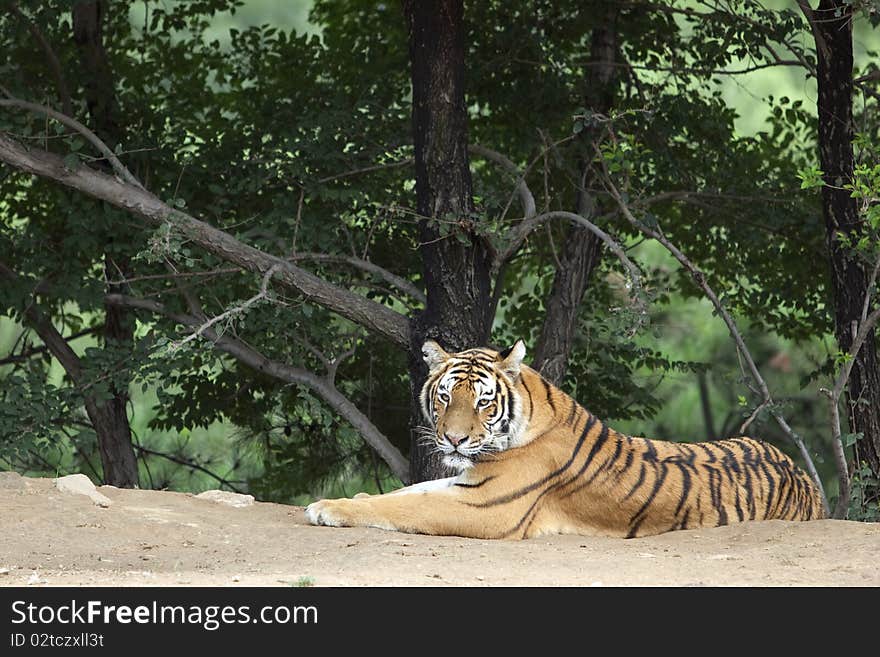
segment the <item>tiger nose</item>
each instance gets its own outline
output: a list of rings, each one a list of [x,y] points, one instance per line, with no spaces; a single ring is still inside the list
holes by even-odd
[[[468,436],[465,434],[460,434],[446,433],[444,437],[452,446],[456,447],[460,444],[468,440]]]

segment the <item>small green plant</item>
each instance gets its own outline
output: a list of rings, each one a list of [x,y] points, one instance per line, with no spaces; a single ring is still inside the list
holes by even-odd
[[[880,521],[880,501],[871,499],[871,492],[877,490],[880,482],[867,463],[863,461],[852,475],[850,503],[846,519],[867,522],[873,522]]]
[[[311,587],[315,585],[315,581],[312,577],[306,576],[302,576],[292,583],[292,587]]]

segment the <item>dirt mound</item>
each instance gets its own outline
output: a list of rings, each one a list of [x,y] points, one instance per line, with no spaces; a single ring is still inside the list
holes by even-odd
[[[233,498],[101,487],[96,490],[112,502],[108,507],[98,506],[88,495],[63,492],[49,479],[30,479],[0,472],[0,585],[99,585],[122,586],[233,585],[402,586],[447,585],[481,586],[748,585],[766,586],[819,585],[879,586],[880,572],[875,561],[880,553],[880,525],[828,520],[799,523],[776,521],[749,523],[706,530],[688,530],[635,540],[557,536],[514,542],[409,535],[370,529],[339,529],[308,526],[301,507],[237,500]]]

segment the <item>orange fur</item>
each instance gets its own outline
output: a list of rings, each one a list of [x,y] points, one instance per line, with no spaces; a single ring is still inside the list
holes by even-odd
[[[474,349],[450,355],[430,340],[423,349],[431,371],[422,392],[422,405],[439,448],[446,450],[448,463],[467,466],[456,479],[405,488],[389,494],[355,499],[325,500],[311,504],[306,513],[313,523],[337,526],[370,526],[413,533],[516,539],[556,533],[636,537],[677,530],[765,519],[806,520],[825,517],[820,495],[810,478],[776,447],[748,437],[698,443],[675,443],[627,436],[614,431],[533,370],[520,364],[525,352],[521,342],[503,354],[487,349]]]

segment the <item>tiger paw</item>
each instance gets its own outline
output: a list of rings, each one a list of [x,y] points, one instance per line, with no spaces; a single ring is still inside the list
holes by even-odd
[[[378,513],[372,503],[374,499],[382,496],[370,496],[365,499],[344,499],[322,500],[313,503],[307,507],[305,511],[307,518],[311,524],[337,527],[371,527],[394,531],[398,530],[396,524],[382,514]]]
[[[350,526],[355,523],[349,514],[345,513],[344,505],[348,500],[321,500],[313,503],[306,507],[305,512],[307,518],[311,524],[337,527]]]

